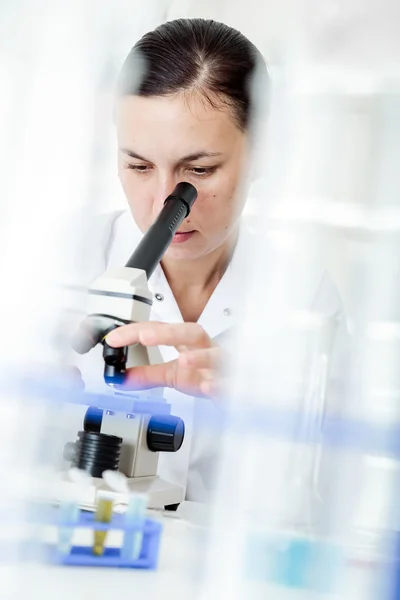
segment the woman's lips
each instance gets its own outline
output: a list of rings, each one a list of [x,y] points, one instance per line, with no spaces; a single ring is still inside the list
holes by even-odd
[[[175,234],[173,238],[172,243],[175,244],[183,243],[190,239],[195,233],[195,231],[192,231],[188,232],[179,232]]]

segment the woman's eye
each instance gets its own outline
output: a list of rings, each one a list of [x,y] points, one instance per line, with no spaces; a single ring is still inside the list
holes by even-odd
[[[215,167],[191,167],[193,168],[189,168],[189,171],[195,175],[202,177],[204,177],[208,175],[210,175],[215,171]]]
[[[127,164],[127,168],[131,170],[133,170],[139,173],[145,173],[149,171],[150,169],[150,167],[146,165],[137,165]]]

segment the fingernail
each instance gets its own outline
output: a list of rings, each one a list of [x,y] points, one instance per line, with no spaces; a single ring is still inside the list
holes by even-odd
[[[118,329],[115,329],[106,336],[105,340],[107,344],[111,346],[116,345],[118,345],[121,340],[121,337],[119,332]]]

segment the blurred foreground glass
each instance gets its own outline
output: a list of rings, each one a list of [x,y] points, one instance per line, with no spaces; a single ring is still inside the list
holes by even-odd
[[[114,148],[111,142],[113,87],[117,72],[125,55],[141,34],[162,21],[166,2],[157,0],[145,3],[120,1],[114,3],[72,0],[68,2],[39,0],[33,4],[24,0],[6,1],[0,4],[0,198],[0,271],[2,275],[1,309],[3,342],[1,350],[0,393],[2,432],[0,441],[1,513],[0,544],[0,596],[6,600],[26,597],[26,587],[20,574],[26,567],[22,560],[26,539],[32,539],[36,532],[26,520],[26,510],[32,497],[46,494],[60,459],[57,451],[61,409],[57,400],[40,393],[40,386],[55,378],[67,388],[75,382],[69,375],[70,353],[65,334],[84,311],[85,293],[67,294],[61,284],[67,283],[83,285],[88,277],[91,257],[102,250],[93,246],[92,231],[94,216],[110,206],[109,191],[112,187],[104,174],[111,172],[116,179]],[[30,570],[29,593],[61,597],[63,590],[51,576]],[[39,387],[25,385],[30,377]]]
[[[400,73],[352,63],[350,53],[347,61],[294,60],[274,76],[269,122],[261,132],[259,149],[264,170],[264,197],[259,208],[257,238],[251,252],[252,279],[246,281],[246,314],[236,336],[226,392],[228,423],[221,445],[221,459],[215,475],[217,489],[213,509],[214,520],[204,572],[205,581],[199,596],[209,599],[224,595],[234,598],[316,598],[336,595],[341,598],[390,598],[397,522],[399,391],[399,284],[400,182],[398,170],[400,155]],[[341,314],[332,289],[323,286],[326,265],[334,268],[347,319]]]

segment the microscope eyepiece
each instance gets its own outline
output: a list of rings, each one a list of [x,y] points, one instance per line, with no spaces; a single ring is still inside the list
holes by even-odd
[[[182,182],[176,185],[174,190],[167,198],[164,203],[164,205],[169,201],[177,199],[182,201],[186,203],[188,208],[188,212],[186,216],[188,216],[192,207],[194,203],[197,198],[197,192],[196,188],[192,185],[186,182]]]
[[[145,271],[148,279],[162,259],[180,225],[188,216],[194,203],[197,198],[197,191],[195,187],[189,183],[185,182],[181,182],[176,186],[174,190],[166,199],[163,207],[156,220],[143,237],[138,246],[126,264],[126,267],[140,269]]]

